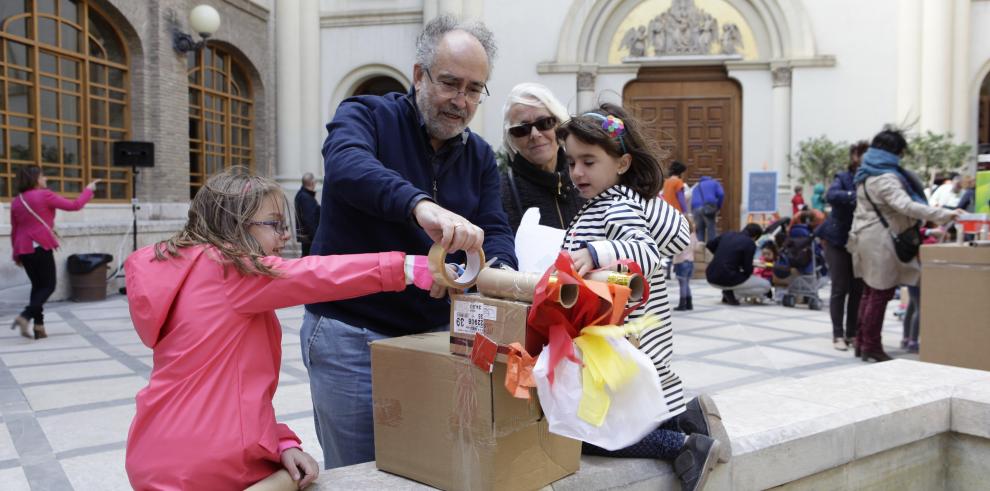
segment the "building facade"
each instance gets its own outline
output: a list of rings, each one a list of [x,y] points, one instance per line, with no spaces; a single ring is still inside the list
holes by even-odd
[[[321,125],[303,124],[302,136],[279,142],[298,141],[303,169],[319,173],[322,166],[316,147],[325,135],[324,125],[343,98],[363,91],[369,80],[410,87],[415,39],[424,22],[441,12],[484,21],[494,32],[500,51],[489,86],[492,96],[481,106],[470,127],[497,148],[501,145],[504,97],[515,83],[538,81],[551,88],[573,114],[606,101],[624,103],[640,117],[674,157],[689,164],[688,182],[707,174],[722,180],[728,196],[719,229],[737,228],[747,219],[748,178],[750,172],[777,171],[777,208],[785,211],[796,176],[787,158],[802,140],[823,135],[837,141],[868,139],[888,123],[910,127],[912,132],[953,133],[959,142],[990,144],[990,0],[599,0],[484,1],[480,0],[401,0],[382,2],[323,0],[319,3],[319,86],[289,97],[319,101]],[[305,42],[316,42],[312,12],[299,17],[311,34]],[[314,76],[311,62],[303,62],[300,76]]]
[[[131,197],[138,198],[138,240],[140,246],[169,236],[184,223],[190,197],[209,174],[236,164],[278,179],[291,197],[304,171],[323,176],[321,149],[327,123],[342,100],[354,94],[409,90],[417,37],[424,23],[441,13],[484,21],[494,32],[500,49],[488,88],[492,94],[479,109],[470,127],[499,149],[505,96],[516,83],[535,80],[549,86],[574,114],[606,101],[622,103],[639,116],[674,157],[689,164],[688,182],[708,174],[721,180],[728,194],[719,229],[736,229],[747,219],[751,172],[777,172],[776,198],[778,209],[785,210],[796,175],[788,159],[800,141],[823,134],[836,141],[866,140],[888,122],[911,127],[911,131],[952,132],[957,140],[974,145],[990,141],[990,0],[503,0],[20,0],[0,2],[0,255],[10,256],[9,204],[17,165],[42,164],[53,190],[72,197],[92,178],[106,179],[93,202],[80,212],[59,214],[58,227],[64,241],[57,258],[61,266],[72,252],[109,252],[119,260],[131,250]],[[201,50],[181,54],[173,46],[173,31],[189,32],[187,13],[200,2],[214,6],[221,15],[221,26]],[[133,188],[129,168],[113,167],[110,148],[117,139],[154,142],[155,167],[140,170]],[[0,293],[28,282],[23,272],[8,261],[0,262]],[[60,278],[56,299],[65,297],[67,282]]]
[[[270,2],[250,0],[19,0],[0,3],[0,210],[0,295],[28,284],[25,275],[11,260],[9,204],[14,195],[13,178],[19,165],[42,165],[51,189],[69,198],[76,196],[91,179],[103,179],[94,199],[80,212],[59,212],[56,224],[62,244],[56,255],[60,286],[53,299],[65,298],[68,292],[64,263],[68,254],[94,252],[114,254],[114,268],[132,250],[132,197],[138,198],[138,246],[168,237],[184,223],[190,198],[208,174],[232,165],[243,165],[265,175],[273,174],[276,151],[275,116],[274,19]],[[173,46],[174,32],[190,32],[187,19],[191,8],[201,2],[214,6],[222,17],[219,29],[200,49],[182,53]],[[154,143],[154,167],[140,169],[132,184],[132,168],[113,166],[112,143],[123,140]]]

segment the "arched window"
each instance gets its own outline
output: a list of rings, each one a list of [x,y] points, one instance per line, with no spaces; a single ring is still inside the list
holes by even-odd
[[[219,47],[209,44],[202,49],[188,54],[190,174],[190,198],[203,185],[208,177],[231,166],[240,165],[254,170],[253,139],[253,102],[250,82],[243,67],[227,52]]]
[[[380,75],[371,78],[361,83],[355,90],[353,95],[384,95],[391,92],[397,92],[404,93],[408,91],[400,82],[391,77],[384,75]]]
[[[128,56],[120,35],[104,17],[84,0],[2,0],[0,4],[0,198],[10,198],[14,195],[13,179],[19,166],[34,164],[42,167],[52,190],[69,195],[78,194],[89,180],[99,178],[107,181],[97,189],[96,199],[125,200],[130,197],[130,170],[110,167],[110,143],[115,140],[125,140],[129,137]]]

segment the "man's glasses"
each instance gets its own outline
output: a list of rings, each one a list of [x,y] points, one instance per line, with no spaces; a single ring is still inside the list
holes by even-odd
[[[489,94],[487,86],[483,86],[483,91],[475,88],[469,88],[465,91],[460,91],[458,85],[451,81],[444,80],[434,81],[430,73],[429,69],[425,69],[429,81],[436,86],[439,94],[446,98],[454,98],[458,95],[463,95],[467,101],[473,104],[481,104]]]
[[[288,232],[289,228],[288,224],[280,220],[272,220],[268,221],[252,221],[248,222],[249,225],[253,225],[266,226],[270,227],[276,234],[280,236],[285,234]]]
[[[557,119],[552,116],[539,119],[530,123],[526,123],[508,128],[508,133],[514,137],[524,137],[530,135],[533,127],[542,132],[555,128],[557,125]]]

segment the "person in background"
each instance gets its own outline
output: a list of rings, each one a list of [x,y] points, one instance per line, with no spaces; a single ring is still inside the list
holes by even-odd
[[[773,279],[773,267],[778,258],[778,249],[775,243],[771,240],[765,240],[760,247],[760,256],[754,264],[754,275],[763,278],[772,283]]]
[[[296,194],[294,200],[294,205],[296,217],[296,231],[297,239],[301,244],[301,257],[309,256],[312,243],[315,236],[320,217],[320,206],[315,197],[316,183],[314,175],[308,172],[302,176],[302,186]]]
[[[826,188],[824,184],[820,183],[816,183],[813,188],[811,208],[818,211],[823,212],[825,211],[825,196]]]
[[[798,185],[793,188],[794,194],[791,201],[792,207],[792,215],[796,215],[802,210],[805,203],[802,193],[803,191],[803,186]]]
[[[92,198],[99,179],[90,182],[76,198],[71,200],[62,197],[47,188],[47,179],[38,165],[26,165],[18,167],[15,184],[17,193],[10,205],[11,240],[14,263],[24,268],[31,284],[31,289],[28,306],[14,319],[11,329],[19,328],[21,335],[28,338],[41,339],[47,337],[44,321],[43,306],[56,288],[56,268],[53,251],[59,247],[59,238],[53,229],[57,210],[74,211],[82,209]]]
[[[854,177],[857,191],[856,208],[846,247],[852,255],[854,274],[864,280],[864,290],[858,315],[857,340],[854,344],[855,354],[865,361],[886,361],[892,359],[883,349],[881,334],[886,307],[898,285],[919,285],[920,265],[917,256],[902,262],[896,253],[892,238],[917,225],[919,220],[945,223],[962,214],[961,210],[951,210],[929,206],[924,197],[923,187],[918,178],[901,167],[900,160],[907,146],[903,133],[895,129],[885,129],[875,136]]]
[[[712,240],[716,237],[716,225],[718,213],[722,207],[724,198],[724,189],[720,183],[708,176],[702,176],[692,191],[691,206],[697,238],[699,242],[706,242]]]
[[[962,178],[961,186],[963,190],[962,195],[956,207],[964,210],[969,213],[973,212],[975,208],[975,181],[974,177],[970,175],[967,175]]]
[[[829,307],[833,333],[833,348],[840,351],[846,351],[856,337],[859,305],[863,289],[862,279],[853,275],[852,257],[846,249],[846,244],[856,208],[856,190],[853,177],[860,165],[863,155],[869,147],[869,143],[864,140],[850,146],[849,153],[849,163],[846,171],[837,174],[826,195],[826,199],[833,209],[822,225],[816,229],[816,236],[824,240],[826,262],[831,273],[831,289]]]
[[[697,247],[697,241],[693,231],[689,231],[689,246],[682,252],[676,255],[673,259],[673,271],[679,284],[679,305],[672,310],[678,311],[693,310],[693,304],[690,283],[694,273],[694,257]],[[694,226],[689,221],[689,227]]]
[[[687,217],[688,208],[685,199],[685,184],[681,176],[686,170],[686,166],[678,160],[674,160],[669,167],[669,176],[665,178],[662,190],[662,196],[665,201]]]
[[[570,180],[565,157],[555,135],[556,128],[569,118],[566,109],[546,86],[535,83],[517,84],[510,92],[503,107],[503,146],[511,160],[501,174],[501,190],[502,204],[513,232],[517,232],[523,213],[532,206],[540,210],[540,224],[559,229],[565,229],[584,202]]]
[[[931,206],[952,209],[957,209],[963,193],[963,186],[962,177],[957,173],[951,173],[948,180],[934,190],[929,201]]]
[[[771,283],[763,278],[753,275],[756,241],[764,232],[759,224],[749,223],[740,231],[725,232],[707,243],[706,247],[714,254],[706,269],[706,279],[711,286],[722,290],[722,302],[731,305],[739,305],[736,294],[746,297],[763,297],[771,290]]]

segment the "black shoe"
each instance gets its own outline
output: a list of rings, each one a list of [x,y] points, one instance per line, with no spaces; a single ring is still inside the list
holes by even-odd
[[[685,305],[686,305],[685,309],[688,310],[693,310],[693,305],[692,298],[693,297],[690,296],[686,297],[686,299]]]
[[[706,394],[702,394],[687,403],[685,411],[677,417],[677,423],[682,432],[689,434],[699,434],[707,436],[719,441],[721,448],[718,458],[720,463],[727,463],[731,458],[731,443],[721,419],[719,411],[711,397]]]
[[[675,311],[682,311],[686,310],[686,298],[682,296],[679,300],[678,306],[673,309]]]
[[[722,295],[722,302],[727,304],[736,306],[741,305],[736,298],[733,291],[729,290],[723,290]]]
[[[720,445],[718,441],[700,434],[693,434],[687,438],[683,447],[673,464],[673,468],[681,483],[683,491],[693,491],[703,489],[710,472],[716,464]]]

